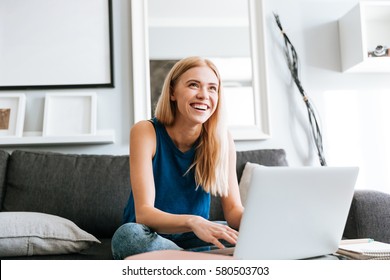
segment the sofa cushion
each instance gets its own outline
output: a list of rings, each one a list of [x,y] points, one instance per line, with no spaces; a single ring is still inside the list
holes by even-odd
[[[286,157],[286,153],[284,149],[263,149],[259,150],[239,151],[237,153],[237,163],[236,168],[238,180],[240,180],[242,173],[247,162],[255,163],[266,166],[287,166],[288,164]]]
[[[261,165],[270,166],[287,166],[288,164],[286,157],[286,152],[282,149],[258,149],[260,150],[238,151],[236,153],[237,157],[236,164],[236,169],[238,181],[240,181],[244,168],[247,162],[256,163]],[[224,220],[224,217],[221,205],[221,202],[219,197],[212,196],[211,201],[210,216],[210,220]]]
[[[390,194],[371,190],[356,190],[352,202],[343,236],[347,238],[372,238],[377,241],[388,243],[390,243]]]
[[[6,174],[7,166],[9,155],[8,153],[2,150],[0,150],[0,209],[1,209],[4,197],[5,191],[5,186]]]
[[[247,196],[251,180],[252,176],[253,169],[254,169],[261,166],[265,167],[263,165],[255,164],[256,163],[247,162],[244,169],[241,177],[239,183],[239,189],[240,193],[241,201],[244,207],[246,206],[246,204]]]
[[[56,216],[47,214],[31,212],[0,212],[0,257],[25,256],[55,254],[63,254],[79,252],[100,241],[90,234],[82,230],[69,220]]]
[[[120,226],[124,207],[130,192],[129,169],[129,161],[128,156],[90,155],[76,155],[45,152],[32,152],[15,150],[11,155],[8,163],[7,182],[7,189],[3,204],[3,211],[29,211],[46,213],[63,217],[72,221],[84,230],[98,237],[111,237],[116,229]]]

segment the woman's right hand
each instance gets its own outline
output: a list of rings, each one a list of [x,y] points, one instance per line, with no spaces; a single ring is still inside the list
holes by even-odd
[[[219,240],[224,240],[234,245],[236,244],[238,236],[238,232],[230,227],[226,225],[220,224],[207,220],[202,217],[198,216],[193,216],[188,220],[188,224],[197,237],[206,242],[211,243],[220,248],[224,248],[224,245]]]

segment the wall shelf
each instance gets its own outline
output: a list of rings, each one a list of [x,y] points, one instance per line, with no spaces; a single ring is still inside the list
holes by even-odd
[[[24,132],[22,137],[4,137],[0,138],[0,146],[18,146],[53,145],[66,145],[89,144],[109,144],[114,143],[115,139],[115,134],[113,130],[102,130],[93,135],[62,136],[42,136],[42,132]]]
[[[390,47],[390,1],[362,1],[341,18],[339,20],[340,47],[342,63],[342,72],[390,72],[390,50],[387,51],[387,55],[378,57],[370,57],[368,52],[371,52],[379,45]]]

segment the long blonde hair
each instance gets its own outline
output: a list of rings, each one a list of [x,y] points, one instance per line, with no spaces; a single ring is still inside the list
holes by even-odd
[[[218,69],[210,60],[199,57],[189,57],[181,60],[174,65],[166,77],[163,85],[162,92],[157,103],[155,113],[156,118],[164,125],[169,126],[174,123],[176,112],[176,102],[172,101],[170,97],[180,77],[188,70],[195,67],[207,66],[214,72],[217,77],[219,82],[218,91],[218,101],[216,109],[207,121],[202,126],[199,144],[196,149],[194,162],[189,169],[194,168],[195,178],[197,185],[202,187],[205,191],[214,195],[227,196],[228,192],[228,167],[229,163],[228,156],[228,135],[225,118],[224,100],[220,75]]]

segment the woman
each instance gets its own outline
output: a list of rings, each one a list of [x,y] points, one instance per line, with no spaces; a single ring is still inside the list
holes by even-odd
[[[152,120],[139,122],[132,127],[130,134],[130,174],[132,190],[129,200],[124,212],[124,223],[113,236],[112,245],[114,259],[122,259],[130,255],[156,250],[173,249],[186,249],[209,245],[214,245],[222,249],[227,242],[235,245],[243,209],[240,199],[236,174],[236,153],[234,143],[226,128],[223,116],[223,98],[221,80],[217,69],[211,61],[197,57],[188,57],[175,64],[167,76],[156,109],[155,116]],[[208,221],[210,202],[210,194],[221,196],[223,211],[228,225]]]

